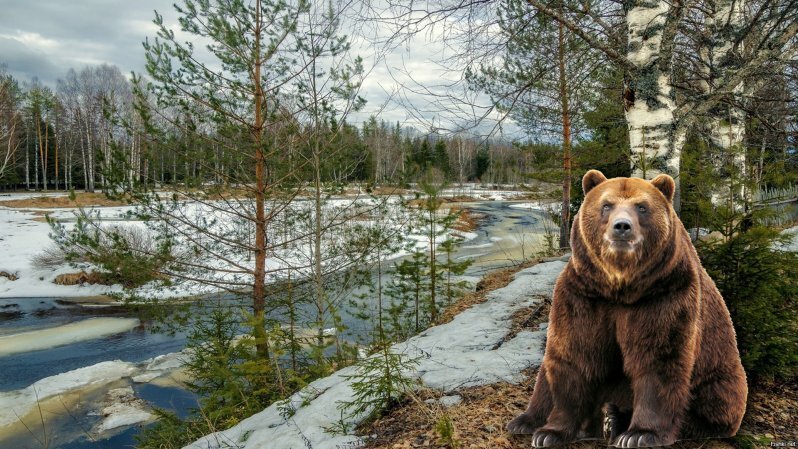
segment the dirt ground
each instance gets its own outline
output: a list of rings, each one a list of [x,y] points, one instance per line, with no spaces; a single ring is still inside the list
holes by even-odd
[[[74,200],[67,196],[42,196],[22,199],[10,200],[4,200],[0,197],[0,206],[12,208],[65,208],[78,207],[101,206],[121,206],[127,204],[122,201],[108,199],[103,193],[88,193],[82,192],[74,194]]]

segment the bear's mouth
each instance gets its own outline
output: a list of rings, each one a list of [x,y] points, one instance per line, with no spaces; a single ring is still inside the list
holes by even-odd
[[[629,239],[607,239],[608,245],[611,250],[616,251],[625,251],[629,252],[634,251],[637,241]]]

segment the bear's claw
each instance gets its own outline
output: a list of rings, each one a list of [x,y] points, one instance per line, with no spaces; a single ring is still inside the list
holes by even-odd
[[[674,441],[667,441],[656,434],[648,431],[629,431],[621,434],[613,444],[616,447],[628,449],[632,448],[651,447],[664,446],[672,444]]]
[[[540,427],[540,424],[536,424],[526,413],[522,413],[508,423],[506,427],[508,432],[511,434],[519,435],[528,434],[533,434],[536,429]]]
[[[532,445],[536,448],[547,448],[562,445],[569,442],[563,435],[562,433],[550,430],[541,429],[535,432],[532,439]]]
[[[627,429],[629,425],[630,413],[623,413],[615,404],[607,403],[602,408],[603,419],[602,422],[602,431],[604,440],[610,443],[617,440],[616,439],[619,435]]]

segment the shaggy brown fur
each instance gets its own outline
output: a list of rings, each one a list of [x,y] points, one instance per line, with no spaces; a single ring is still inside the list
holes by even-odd
[[[607,179],[599,171],[591,170],[583,177],[584,201],[574,220],[571,237],[573,255],[557,281],[554,292],[545,355],[528,409],[508,424],[510,433],[533,433],[534,447],[549,447],[585,438],[600,438],[605,429],[612,445],[627,448],[669,445],[680,439],[733,436],[738,430],[745,410],[747,386],[729,313],[719,292],[701,265],[687,233],[671,205],[675,186],[672,177],[663,174],[650,181],[632,178]]]

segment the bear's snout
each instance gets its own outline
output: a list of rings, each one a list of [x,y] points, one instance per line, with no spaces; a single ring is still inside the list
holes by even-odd
[[[633,226],[632,221],[627,218],[619,218],[614,221],[612,231],[614,238],[622,240],[630,240],[633,236],[632,229],[633,231]]]

